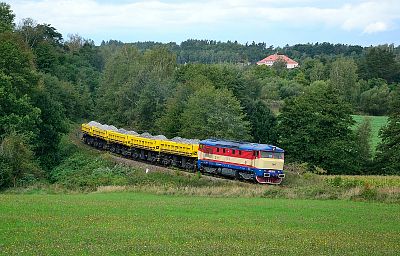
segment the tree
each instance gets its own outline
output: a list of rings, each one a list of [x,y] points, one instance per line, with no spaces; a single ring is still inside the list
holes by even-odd
[[[40,116],[40,109],[32,105],[31,99],[26,95],[18,97],[12,87],[12,77],[6,76],[0,72],[0,136],[14,132],[17,132],[21,134],[25,134],[30,141],[33,141],[37,139],[39,131],[38,127],[41,123]]]
[[[0,188],[5,187],[11,186],[16,187],[21,180],[26,179],[32,179],[38,178],[42,176],[42,171],[34,160],[34,154],[29,145],[26,139],[22,134],[12,133],[2,140],[0,144]]]
[[[34,68],[33,55],[29,48],[25,44],[17,35],[5,33],[0,35],[0,72],[7,76],[14,77],[10,81],[15,94],[19,97],[30,93],[37,83],[40,77],[34,72]]]
[[[54,155],[58,148],[62,133],[66,132],[64,110],[59,102],[56,103],[58,91],[56,90],[57,84],[53,83],[49,84],[42,80],[41,74],[36,72],[33,60],[34,58],[31,50],[17,33],[6,33],[0,35],[0,136],[5,137],[10,136],[14,133],[24,137],[24,143],[35,153],[34,157],[39,160],[38,162],[47,170],[56,163]]]
[[[361,61],[359,65],[360,67],[360,76],[367,80],[373,78],[381,78],[385,79],[389,83],[396,82],[400,82],[400,63],[396,62],[394,53],[387,49],[383,49],[378,47],[371,47],[368,51],[364,58]]]
[[[59,145],[63,134],[68,133],[68,127],[66,121],[65,110],[60,102],[56,101],[52,96],[50,90],[43,85],[42,84],[32,95],[32,102],[36,107],[40,109],[40,118],[41,122],[39,128],[38,137],[36,141],[34,141],[35,149],[35,155],[41,167],[46,171],[50,170],[60,163],[59,154]]]
[[[294,76],[294,81],[295,81],[299,84],[303,86],[305,86],[309,85],[309,82],[307,81],[303,72],[299,70],[295,77]]]
[[[279,93],[280,99],[285,99],[289,97],[294,97],[299,95],[304,91],[304,87],[302,85],[295,81],[289,81],[285,79],[283,79],[282,82],[282,84],[279,89]]]
[[[32,59],[33,57],[29,50],[20,39],[20,38],[12,34],[0,34],[0,136],[14,132],[26,135],[31,142],[37,138],[38,134],[38,127],[40,123],[40,109],[33,105],[31,99],[28,95],[31,95],[37,85],[39,77],[35,72]]]
[[[251,139],[250,132],[250,123],[245,120],[245,116],[239,102],[228,89],[217,89],[208,86],[201,88],[190,97],[181,118],[182,118],[182,129],[180,133],[181,136],[189,138],[197,138],[202,139],[212,137],[241,140],[247,140]]]
[[[162,113],[167,96],[172,87],[171,82],[166,80],[159,82],[157,78],[150,78],[144,85],[139,95],[137,100],[133,118],[136,124],[135,127],[139,130],[144,131],[157,132],[155,125],[156,120]]]
[[[316,82],[310,86],[308,90],[303,94],[295,98],[290,98],[286,101],[279,117],[279,121],[278,130],[280,134],[278,145],[284,148],[287,153],[287,157],[288,161],[306,162],[312,165],[322,167],[330,173],[335,174],[353,173],[358,170],[353,161],[356,159],[355,142],[355,138],[350,128],[354,121],[350,115],[350,108],[337,94],[334,88],[328,86],[323,82]]]
[[[63,49],[62,48],[62,36],[55,28],[48,24],[37,24],[32,18],[26,18],[28,19],[23,19],[21,23],[18,27],[16,32],[21,36],[25,43],[27,45],[31,48],[35,56],[36,67],[41,71],[46,73],[50,73],[54,74],[57,68],[60,64],[60,60]]]
[[[275,71],[278,76],[282,77],[282,78],[286,76],[288,72],[287,67],[287,63],[286,61],[282,59],[279,59],[273,63],[272,67]]]
[[[11,32],[13,30],[14,26],[14,20],[15,16],[13,13],[9,4],[2,2],[0,2],[0,34],[9,31],[7,32]]]
[[[246,106],[247,119],[250,121],[251,127],[251,134],[254,141],[260,143],[264,143],[275,144],[277,141],[277,132],[276,130],[277,122],[276,118],[272,112],[269,108],[263,101],[259,100],[255,100],[247,103]]]
[[[86,41],[83,37],[78,34],[68,34],[68,39],[65,44],[69,49],[72,52],[77,52],[83,47],[86,42]]]
[[[358,157],[357,160],[357,164],[358,162],[360,167],[360,171],[363,175],[367,173],[372,161],[372,156],[370,140],[371,142],[371,123],[370,118],[366,117],[368,118],[364,118],[363,122],[357,127],[356,132],[356,137],[357,153]]]
[[[357,67],[353,59],[345,58],[340,58],[335,61],[332,64],[330,76],[330,83],[332,87],[336,89],[343,99],[347,102],[355,106],[357,101],[357,95],[359,94],[359,90],[357,82]]]
[[[364,92],[360,95],[360,106],[362,111],[371,115],[383,115],[387,113],[389,103],[390,95],[389,87],[385,84],[382,85],[374,87],[371,89]]]
[[[382,140],[380,144],[378,145],[375,159],[374,160],[374,170],[376,174],[383,174],[400,175],[400,87],[397,87],[394,93],[393,101],[391,103],[391,112],[388,119],[388,124],[382,128],[380,132],[380,136]]]
[[[249,72],[257,79],[263,79],[276,76],[275,71],[275,70],[270,67],[266,65],[256,65],[251,67]]]
[[[157,130],[166,136],[171,138],[178,136],[182,128],[182,123],[181,116],[185,109],[186,108],[188,99],[201,87],[211,87],[212,83],[205,77],[201,75],[199,75],[187,82],[179,84],[174,90],[171,97],[168,98],[164,107],[164,113],[157,119],[156,124]]]
[[[36,21],[31,18],[25,18],[18,24],[17,29],[17,31],[22,37],[24,41],[30,48],[34,48],[41,38],[40,34],[37,28],[38,25]]]
[[[229,89],[244,107],[247,101],[256,99],[260,95],[261,85],[259,81],[257,81],[256,77],[251,71],[246,73],[241,69],[236,66],[228,64],[216,64],[212,65],[196,64],[189,64],[180,67],[175,74],[175,80],[179,83],[186,83],[197,77],[202,77],[210,83],[217,89]]]
[[[316,61],[314,65],[310,71],[309,77],[310,75],[310,81],[312,82],[320,80],[324,80],[325,78],[325,74],[324,76],[325,70],[325,68],[323,63],[318,60],[319,61]]]
[[[164,48],[155,48],[144,53],[140,53],[136,47],[124,46],[118,50],[115,54],[106,64],[103,77],[97,95],[96,106],[97,114],[102,122],[111,123],[118,126],[130,127],[142,131],[154,129],[154,123],[162,108],[170,91],[170,87],[173,73],[176,65],[176,60],[174,55]]]

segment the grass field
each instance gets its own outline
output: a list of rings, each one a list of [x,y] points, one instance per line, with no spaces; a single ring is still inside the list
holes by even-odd
[[[356,115],[352,115],[353,119],[357,122],[357,124],[361,123],[364,119],[365,118],[369,118],[371,122],[371,145],[372,151],[375,151],[376,147],[381,140],[379,137],[379,130],[380,130],[382,126],[386,125],[388,117],[386,116],[368,116]]]
[[[103,255],[107,254],[186,255],[396,255],[400,250],[400,205],[344,201],[292,200],[256,198],[224,198],[157,195],[144,193],[116,192],[67,195],[0,195],[0,254],[7,255]]]

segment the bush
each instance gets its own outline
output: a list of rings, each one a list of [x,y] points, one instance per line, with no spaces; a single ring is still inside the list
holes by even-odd
[[[281,189],[281,188],[275,186],[270,188],[269,188],[265,190],[262,196],[268,198],[277,198],[282,196]]]
[[[43,177],[43,172],[34,158],[34,154],[28,142],[28,137],[22,134],[12,133],[4,137],[0,144],[0,188],[15,187],[22,185],[31,184],[35,180]]]
[[[378,193],[377,189],[368,183],[365,183],[361,192],[359,196],[360,197],[366,200],[377,200],[378,198]]]
[[[338,176],[335,177],[326,179],[326,182],[331,186],[336,187],[351,188],[364,185],[364,183],[362,180],[350,179],[343,179],[342,177]]]

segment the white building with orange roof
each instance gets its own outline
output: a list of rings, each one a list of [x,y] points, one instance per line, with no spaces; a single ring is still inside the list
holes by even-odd
[[[271,55],[257,62],[257,65],[263,65],[272,66],[276,61],[281,60],[285,62],[286,62],[288,70],[299,66],[299,64],[295,61],[285,55],[281,55],[276,53],[276,54]]]

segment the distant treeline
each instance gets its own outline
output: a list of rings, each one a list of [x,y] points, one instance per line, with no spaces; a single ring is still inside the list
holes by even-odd
[[[296,44],[292,46],[287,45],[283,47],[275,47],[264,42],[254,42],[243,44],[233,41],[224,42],[212,40],[205,40],[189,39],[178,44],[174,42],[164,43],[150,41],[130,43],[129,44],[134,45],[142,51],[153,48],[156,46],[162,46],[167,48],[177,54],[177,61],[181,64],[191,62],[212,64],[213,63],[229,62],[234,63],[255,63],[267,55],[278,53],[284,54],[299,61],[306,59],[307,57],[314,58],[314,57],[345,56],[359,57],[365,54],[370,48],[377,46],[362,47],[358,45],[334,44],[327,42],[318,43]],[[397,56],[400,54],[400,46],[395,47],[394,44],[379,45],[379,48],[392,52]],[[100,46],[121,46],[126,43],[116,40],[103,41]]]

